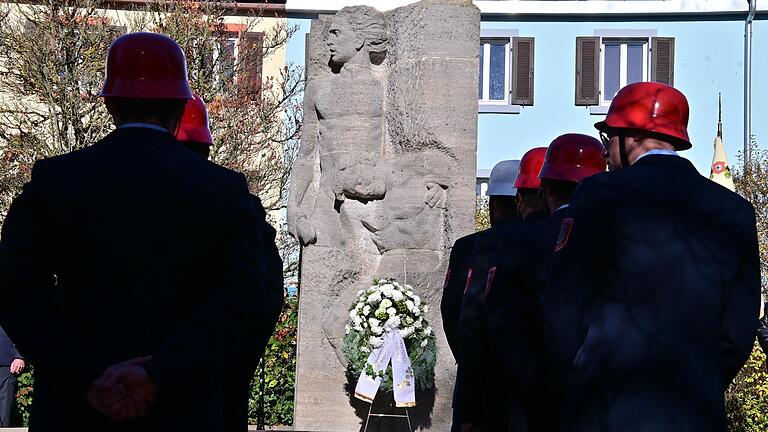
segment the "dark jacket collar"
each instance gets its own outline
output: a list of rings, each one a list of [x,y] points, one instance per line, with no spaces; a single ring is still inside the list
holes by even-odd
[[[675,165],[688,168],[695,170],[695,168],[689,160],[681,156],[657,154],[653,154],[651,155],[647,155],[634,162],[630,167],[640,167],[656,165]]]

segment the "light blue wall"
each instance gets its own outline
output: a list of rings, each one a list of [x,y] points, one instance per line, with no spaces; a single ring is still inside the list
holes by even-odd
[[[691,108],[689,131],[694,148],[682,154],[691,160],[702,173],[708,175],[712,157],[712,143],[715,136],[717,120],[717,93],[721,91],[723,98],[724,141],[731,164],[736,162],[737,154],[743,147],[743,43],[744,23],[740,21],[722,22],[622,22],[616,23],[598,22],[525,22],[521,23],[493,22],[482,22],[482,29],[506,28],[519,30],[520,36],[535,36],[535,106],[524,108],[519,115],[481,114],[479,122],[478,167],[486,169],[502,159],[519,158],[528,148],[547,145],[557,135],[568,132],[595,134],[594,123],[603,119],[601,115],[590,115],[588,108],[574,106],[575,68],[575,37],[580,36],[592,36],[595,29],[655,29],[658,36],[675,37],[675,86],[687,95]],[[768,22],[756,21],[753,30],[753,132],[764,147],[768,146],[768,63]]]
[[[575,36],[592,36],[595,29],[656,29],[658,36],[675,37],[675,86],[687,95],[692,109],[689,130],[694,148],[681,154],[691,159],[702,173],[708,175],[717,120],[717,93],[721,91],[723,98],[724,141],[731,164],[735,164],[743,143],[743,21],[719,22],[520,22],[482,22],[482,29],[518,29],[520,36],[535,36],[535,105],[523,108],[521,114],[481,114],[479,121],[478,152],[478,168],[490,168],[500,160],[520,157],[528,148],[547,145],[557,135],[568,132],[596,134],[592,125],[604,116],[590,115],[588,108],[574,106]],[[763,147],[768,147],[768,42],[768,21],[755,21],[753,33],[753,132]],[[310,26],[310,20],[290,19],[290,23],[301,27],[289,43],[286,55],[289,62],[302,64],[304,60],[304,37]]]

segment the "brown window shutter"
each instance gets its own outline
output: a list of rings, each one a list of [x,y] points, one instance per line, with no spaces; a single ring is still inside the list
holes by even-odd
[[[575,105],[599,105],[600,43],[600,37],[576,37],[576,63],[575,96]]]
[[[241,46],[242,56],[240,60],[243,73],[244,85],[238,86],[249,94],[251,100],[259,100],[262,87],[263,49],[263,43],[264,33],[247,32],[242,34]]]
[[[514,57],[512,67],[512,94],[511,103],[514,105],[533,105],[534,87],[534,38],[528,37],[514,37],[512,40],[512,53]]]
[[[657,82],[670,85],[674,85],[674,51],[675,39],[668,37],[653,37],[651,40],[651,80]]]

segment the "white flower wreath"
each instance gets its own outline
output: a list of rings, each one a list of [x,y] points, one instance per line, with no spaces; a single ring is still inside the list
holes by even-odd
[[[393,280],[378,278],[368,290],[360,290],[357,294],[357,301],[351,305],[349,313],[349,322],[345,328],[346,333],[342,349],[348,361],[350,371],[357,377],[364,371],[368,376],[382,378],[380,389],[384,391],[392,391],[392,369],[389,365],[384,371],[376,371],[368,360],[371,353],[384,344],[386,333],[397,331],[404,341],[411,367],[410,372],[415,380],[416,388],[420,390],[434,388],[434,371],[437,352],[435,335],[426,318],[429,307],[421,301],[420,297],[413,292],[413,288],[406,284],[401,285]]]

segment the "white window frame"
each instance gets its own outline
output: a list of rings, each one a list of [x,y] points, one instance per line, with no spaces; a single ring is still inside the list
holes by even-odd
[[[590,106],[590,114],[603,115],[607,113],[611,100],[605,100],[604,90],[605,56],[605,51],[604,47],[606,42],[617,42],[622,43],[620,54],[620,89],[626,85],[627,65],[627,47],[626,43],[633,42],[643,42],[643,81],[648,81],[651,75],[650,70],[651,65],[650,56],[650,50],[651,38],[657,36],[657,31],[654,29],[602,29],[600,30],[594,30],[593,36],[600,36],[600,58],[599,85],[599,105]]]
[[[628,44],[640,42],[643,44],[643,53],[642,57],[643,61],[643,74],[642,81],[648,81],[650,74],[649,52],[650,38],[601,38],[600,61],[600,73],[599,78],[600,88],[599,92],[600,96],[600,106],[609,106],[612,99],[606,100],[604,92],[605,76],[605,48],[606,42],[611,43],[616,43],[620,44],[619,75],[620,80],[619,85],[619,90],[627,85],[627,71],[628,59],[627,54],[628,48]]]
[[[505,113],[516,114],[520,113],[521,107],[510,103],[511,99],[512,83],[511,57],[512,49],[512,38],[518,36],[518,30],[502,29],[481,29],[480,42],[483,46],[483,76],[478,77],[483,86],[482,98],[478,98],[478,113]],[[505,44],[505,82],[504,92],[505,96],[504,100],[493,100],[489,99],[490,86],[489,79],[483,79],[490,76],[490,43],[496,43],[501,42]]]
[[[483,46],[483,76],[479,77],[483,85],[482,91],[483,97],[479,99],[479,104],[492,104],[505,105],[509,104],[511,88],[510,88],[511,64],[510,66],[511,42],[509,39],[482,39],[481,42]],[[494,99],[490,99],[490,57],[491,45],[497,43],[505,43],[504,76],[504,99],[498,100]]]
[[[237,33],[232,36],[229,36],[223,39],[223,41],[232,42],[234,47],[233,54],[233,65],[235,69],[232,79],[235,86],[238,84],[238,79],[237,66],[239,58],[239,52],[241,39]],[[214,77],[217,84],[221,81],[222,76],[220,56],[221,56],[221,46],[218,39],[214,45],[213,56],[214,54]]]

